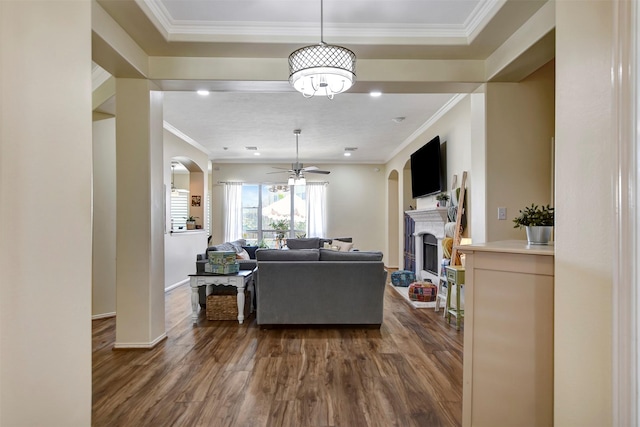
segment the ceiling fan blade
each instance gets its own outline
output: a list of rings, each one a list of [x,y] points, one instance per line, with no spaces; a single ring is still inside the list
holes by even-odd
[[[305,168],[304,172],[307,173],[324,174],[330,174],[330,171],[320,170],[316,169],[310,170],[306,170]]]
[[[294,171],[288,170],[279,170],[281,171],[277,171],[267,172],[267,174],[272,174],[287,173],[291,173]]]
[[[288,171],[289,169],[282,167],[277,167],[271,166],[271,168],[276,169]]]
[[[318,170],[318,167],[314,166],[310,166],[302,168],[303,171],[307,171]]]

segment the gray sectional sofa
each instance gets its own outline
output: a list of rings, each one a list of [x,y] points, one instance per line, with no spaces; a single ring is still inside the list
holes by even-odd
[[[361,251],[343,252],[326,249],[292,249],[288,250],[258,249],[256,253],[257,268],[254,272],[257,308],[257,324],[262,325],[321,325],[330,324],[353,325],[381,325],[383,318],[383,299],[387,274],[382,261],[382,253]]]

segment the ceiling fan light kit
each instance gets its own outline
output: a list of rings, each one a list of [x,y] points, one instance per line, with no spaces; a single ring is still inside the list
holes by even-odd
[[[349,49],[339,46],[327,44],[323,39],[323,4],[321,0],[321,42],[317,45],[308,46],[298,49],[289,55],[289,83],[306,98],[318,95],[333,99],[334,95],[346,91],[351,88],[356,79],[355,70],[356,55]]]
[[[306,185],[305,173],[326,174],[330,174],[330,171],[322,170],[315,166],[310,166],[306,167],[301,163],[299,162],[299,158],[298,154],[299,150],[298,148],[299,143],[298,139],[301,132],[301,129],[296,129],[293,131],[296,137],[296,157],[295,162],[291,164],[291,169],[285,171],[289,173],[288,185],[297,185],[302,186]],[[277,173],[286,172],[283,170],[279,172],[268,172],[271,173]],[[277,169],[281,169],[276,167],[275,167]]]

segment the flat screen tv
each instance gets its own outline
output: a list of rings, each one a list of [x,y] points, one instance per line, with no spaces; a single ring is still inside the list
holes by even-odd
[[[410,155],[411,173],[412,197],[417,198],[435,194],[446,190],[446,143],[441,144],[439,136],[436,136],[422,147]]]

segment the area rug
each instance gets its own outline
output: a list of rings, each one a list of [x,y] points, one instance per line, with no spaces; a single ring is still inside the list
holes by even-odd
[[[431,302],[423,302],[413,301],[409,299],[408,291],[409,287],[397,287],[390,284],[388,285],[393,289],[415,308],[435,308],[436,303],[435,301]]]

